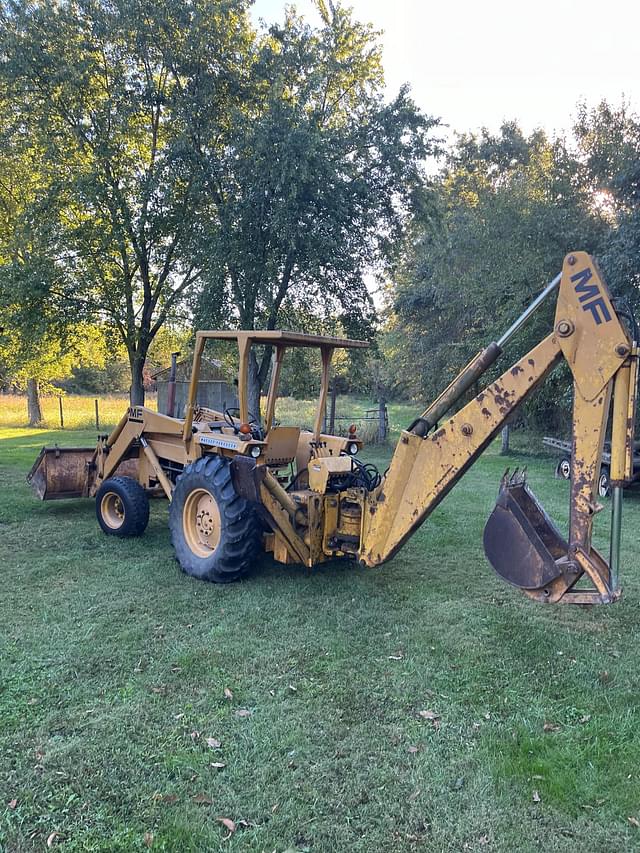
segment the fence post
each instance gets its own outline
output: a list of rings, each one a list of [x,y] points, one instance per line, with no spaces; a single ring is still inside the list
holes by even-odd
[[[330,408],[329,434],[334,435],[335,433],[335,416],[336,410],[337,388],[335,382],[334,382],[331,389]]]
[[[509,452],[510,426],[507,423],[503,428],[501,432],[501,448],[500,455],[507,455]]]
[[[59,409],[60,425],[61,429],[65,429],[64,428],[63,403],[62,396],[59,396]]]
[[[384,398],[381,396],[379,400],[378,415],[378,442],[383,445],[386,442],[387,436],[386,404]]]
[[[99,421],[99,408],[98,399],[96,398],[94,402],[95,402],[95,418],[96,430],[100,430]]]

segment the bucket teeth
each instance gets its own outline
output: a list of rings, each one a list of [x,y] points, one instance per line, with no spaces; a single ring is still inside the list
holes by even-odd
[[[502,477],[500,485],[501,490],[509,488],[513,488],[517,486],[521,486],[526,484],[527,476],[527,469],[525,466],[522,470],[517,466],[512,473],[508,467]]]

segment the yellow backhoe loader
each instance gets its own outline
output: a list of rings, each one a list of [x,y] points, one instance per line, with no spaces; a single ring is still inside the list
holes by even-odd
[[[163,415],[142,406],[131,406],[111,434],[100,436],[96,448],[73,449],[43,448],[28,478],[40,498],[95,497],[97,518],[106,534],[129,536],[143,533],[149,518],[149,495],[165,494],[169,501],[169,528],[177,559],[186,574],[219,583],[238,579],[252,566],[261,550],[271,552],[276,561],[311,566],[329,560],[348,557],[372,568],[391,559],[488,445],[517,406],[529,396],[563,357],[569,365],[574,381],[569,533],[565,539],[543,510],[521,476],[505,476],[484,533],[485,553],[498,575],[540,602],[609,603],[619,598],[618,575],[623,485],[631,479],[638,358],[637,334],[633,320],[615,306],[593,259],[583,251],[567,255],[561,271],[503,336],[476,355],[442,394],[402,433],[386,474],[357,458],[362,444],[353,430],[345,438],[321,432],[334,349],[363,346],[365,342],[280,331],[202,331],[197,333],[188,400],[183,418]],[[275,413],[281,370],[286,351],[298,347],[318,347],[322,358],[322,382],[313,429],[277,425]],[[221,412],[197,406],[198,379],[205,342],[210,339],[236,341],[239,353],[238,409]],[[454,408],[502,353],[506,345],[544,300],[558,290],[554,328],[546,338],[456,412]],[[612,524],[609,562],[591,546],[593,518],[602,508],[597,499],[597,482],[610,408],[612,412],[611,447]],[[271,377],[264,418],[248,409],[247,378],[251,346],[272,347]]]

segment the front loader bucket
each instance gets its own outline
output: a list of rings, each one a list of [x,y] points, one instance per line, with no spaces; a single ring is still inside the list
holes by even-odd
[[[556,560],[567,559],[568,545],[525,482],[524,476],[504,476],[496,504],[486,524],[483,538],[485,554],[496,572],[510,584],[527,590],[542,589],[563,573]]]
[[[69,448],[43,447],[27,477],[28,481],[36,494],[42,500],[48,500],[83,497],[88,496],[89,483],[91,472],[91,464],[96,452],[94,448]]]

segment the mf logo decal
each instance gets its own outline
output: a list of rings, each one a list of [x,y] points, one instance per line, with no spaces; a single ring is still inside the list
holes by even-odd
[[[578,301],[582,306],[584,311],[590,311],[597,325],[611,320],[611,315],[607,305],[600,291],[599,284],[595,281],[591,282],[593,275],[591,268],[587,268],[570,277],[579,300]]]
[[[128,412],[128,417],[130,420],[143,421],[143,412],[142,408],[138,407],[129,407]]]

